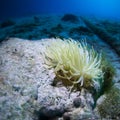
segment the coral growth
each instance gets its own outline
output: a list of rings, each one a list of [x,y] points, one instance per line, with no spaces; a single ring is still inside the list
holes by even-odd
[[[51,41],[53,42],[46,48],[45,55],[45,63],[50,67],[54,68],[55,73],[57,78],[61,78],[59,79],[62,80],[63,84],[67,86],[71,85],[75,86],[76,84],[80,86],[78,87],[83,87],[87,88],[88,87],[97,85],[99,88],[99,80],[102,80],[103,74],[101,67],[100,69],[101,61],[101,55],[97,54],[94,49],[89,49],[87,43],[85,42],[80,43],[71,39],[70,40],[66,40],[56,39],[55,41]]]

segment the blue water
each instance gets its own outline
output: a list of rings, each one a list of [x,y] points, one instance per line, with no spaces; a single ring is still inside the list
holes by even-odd
[[[103,17],[116,18],[120,18],[120,0],[0,0],[0,20],[2,19],[6,19],[10,18],[15,17],[27,16],[37,14],[56,14],[73,13],[83,15],[89,15],[87,16],[93,15]]]

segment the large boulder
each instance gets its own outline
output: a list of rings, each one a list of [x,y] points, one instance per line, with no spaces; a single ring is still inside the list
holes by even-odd
[[[2,42],[0,46],[0,120],[47,120],[56,118],[65,119],[66,114],[70,114],[70,120],[77,120],[76,115],[77,114],[81,120],[84,118],[92,118],[94,117],[94,113],[92,111],[94,104],[94,100],[91,93],[88,91],[84,89],[80,91],[74,91],[70,93],[70,92],[66,87],[62,85],[54,86],[53,83],[55,76],[55,75],[52,69],[51,70],[46,67],[44,63],[44,56],[43,58],[45,47],[54,39],[46,39],[38,41],[34,41],[24,40],[16,38],[12,38],[10,39]]]

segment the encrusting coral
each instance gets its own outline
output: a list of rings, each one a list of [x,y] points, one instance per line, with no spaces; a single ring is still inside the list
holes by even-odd
[[[88,87],[97,85],[99,88],[99,83],[100,79],[102,82],[103,78],[103,73],[101,67],[100,69],[101,61],[101,54],[97,54],[93,48],[89,49],[87,43],[85,42],[81,42],[75,41],[71,39],[66,40],[56,39],[57,40],[53,40],[50,45],[46,47],[45,56],[45,65],[46,63],[49,67],[53,68],[57,78],[59,78],[64,84],[64,85],[68,86],[70,85],[74,87],[75,85],[79,85],[81,87]]]

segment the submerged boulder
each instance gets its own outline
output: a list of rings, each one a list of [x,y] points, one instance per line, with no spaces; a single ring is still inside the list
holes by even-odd
[[[71,14],[65,14],[61,19],[62,21],[75,23],[79,22],[79,18],[75,15]]]
[[[3,21],[0,26],[2,27],[0,28],[3,28],[15,25],[16,24],[13,20],[9,19],[10,20]]]
[[[88,90],[83,88],[79,91],[72,91],[68,90],[71,89],[64,86],[64,85],[58,82],[56,85],[52,85],[55,79],[55,74],[53,70],[54,69],[49,69],[45,66],[44,61],[44,53],[46,46],[48,46],[51,42],[52,41],[57,39],[43,39],[39,41],[32,41],[15,38],[12,38],[2,42],[0,45],[0,120],[8,120],[6,119],[13,120],[43,120],[56,119],[69,120],[67,119],[74,120],[92,119],[101,118],[94,113],[94,109],[95,101],[93,97],[93,94]]]
[[[90,91],[82,92],[78,91],[76,92],[72,92],[70,93],[68,89],[64,86],[54,86],[52,85],[55,75],[52,70],[47,69],[44,65],[43,55],[45,48],[46,44],[47,46],[51,40],[50,39],[46,39],[39,41],[31,41],[14,38],[15,39],[11,39],[2,42],[0,46],[0,100],[0,108],[1,110],[0,115],[0,119],[3,120],[10,119],[8,120],[13,120],[17,119],[22,120],[39,120],[50,119],[56,118],[63,117],[65,113],[71,111],[71,114],[76,109],[80,108],[84,110],[83,108],[89,106],[88,108],[87,108],[90,112],[94,103],[92,96],[90,95],[91,96],[90,100],[86,99],[89,92]],[[79,97],[81,100],[80,105],[76,104],[75,100]],[[79,115],[83,114],[84,117],[84,113],[79,113],[81,114]],[[89,102],[93,101],[92,103]]]

